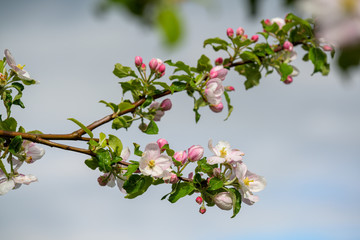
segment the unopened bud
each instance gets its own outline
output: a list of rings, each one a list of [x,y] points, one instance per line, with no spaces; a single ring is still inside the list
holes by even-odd
[[[270,20],[269,19],[265,19],[267,20],[264,20],[264,23],[267,25],[272,25]]]
[[[160,73],[164,73],[166,68],[165,64],[160,64],[162,65],[158,66],[157,71]]]
[[[227,31],[227,35],[230,39],[231,38],[234,36],[234,30],[232,28],[228,28]]]
[[[334,49],[332,47],[328,45],[326,45],[322,46],[322,47],[324,51],[331,51]]]
[[[161,138],[157,140],[157,143],[162,152],[166,149],[162,149],[164,145],[168,144],[168,141],[162,138]]]
[[[188,159],[192,162],[194,162],[199,160],[203,157],[204,149],[204,148],[198,145],[195,145],[191,146],[188,150]]]
[[[172,108],[172,104],[171,100],[167,98],[168,99],[164,99],[161,103],[160,106],[160,109],[161,107],[163,111],[167,111],[171,109]]]
[[[142,66],[143,62],[143,61],[142,57],[138,56],[136,56],[135,59],[135,63],[136,67],[138,67]]]
[[[246,34],[245,34],[241,36],[241,39],[244,40],[248,39],[248,35]]]
[[[141,123],[138,128],[143,132],[145,132],[148,126],[146,123]]]
[[[97,180],[100,186],[106,186],[106,185],[108,182],[108,177],[103,175],[101,176],[99,176]]]
[[[205,206],[201,206],[199,210],[200,213],[203,214],[207,211],[206,210]]]
[[[212,104],[209,106],[212,111],[217,113],[222,111],[223,109],[223,104],[220,102],[219,104],[215,105]]]
[[[233,206],[233,201],[231,196],[229,192],[222,192],[215,195],[214,200],[215,203],[220,209],[225,210],[231,210]]]
[[[253,35],[251,38],[251,39],[253,42],[257,42],[259,38],[259,36],[257,35]]]
[[[146,70],[146,64],[142,63],[141,68],[141,69],[144,73]]]
[[[223,58],[220,57],[215,60],[215,65],[221,65],[223,62]]]
[[[188,155],[187,155],[186,151],[178,151],[180,152],[175,152],[173,156],[175,160],[181,162],[183,164],[185,164],[187,160]]]
[[[236,31],[236,35],[238,36],[242,36],[244,33],[244,29],[241,27],[239,27]]]
[[[291,42],[287,41],[285,41],[283,45],[283,47],[285,50],[292,51],[293,49],[293,44]]]
[[[224,87],[226,91],[231,92],[229,91],[233,91],[236,89],[232,86],[226,86]]]
[[[202,204],[203,200],[204,199],[200,196],[198,196],[195,201],[196,201],[196,203],[200,204],[198,205]]]
[[[158,65],[158,63],[157,59],[153,58],[152,58],[149,63],[149,66],[152,71],[155,71]]]
[[[178,178],[176,174],[175,173],[171,173],[171,175],[169,181],[168,179],[169,183],[173,184],[178,182],[179,179]]]
[[[286,84],[290,84],[294,81],[293,80],[292,76],[288,76],[286,80],[283,82]]]
[[[220,168],[214,168],[213,171],[213,176],[217,177],[217,178],[221,177],[221,172]]]

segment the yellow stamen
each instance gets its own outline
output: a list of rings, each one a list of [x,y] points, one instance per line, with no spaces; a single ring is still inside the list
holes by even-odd
[[[155,165],[155,160],[151,160],[148,162],[148,166],[151,168],[153,168]]]
[[[350,13],[354,13],[355,10],[356,12],[358,1],[356,0],[342,0],[341,5],[342,3],[342,6],[345,11],[345,12]]]
[[[25,65],[18,64],[17,66],[19,69],[23,69]]]
[[[254,180],[249,180],[249,179],[247,176],[243,181],[245,185],[249,186],[250,184],[250,182],[254,182]]]
[[[226,158],[227,153],[226,149],[224,146],[220,151],[220,157],[224,158],[225,156]]]

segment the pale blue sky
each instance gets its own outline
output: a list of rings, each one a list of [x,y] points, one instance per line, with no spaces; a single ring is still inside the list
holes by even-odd
[[[127,131],[112,131],[109,125],[97,130],[118,135],[125,145],[131,147],[134,141],[143,146],[162,137],[167,139],[175,150],[184,150],[194,144],[206,146],[209,139],[229,141],[232,146],[246,153],[245,161],[250,170],[264,176],[268,182],[267,188],[259,194],[261,200],[252,207],[244,205],[236,219],[230,219],[231,213],[210,207],[205,215],[199,214],[195,196],[186,198],[173,205],[159,199],[170,190],[170,186],[151,187],[147,193],[134,200],[124,199],[120,190],[97,186],[99,172],[88,169],[83,162],[87,156],[46,147],[46,155],[35,164],[24,168],[24,173],[31,173],[39,177],[39,182],[23,187],[0,198],[1,210],[0,239],[89,239],[109,238],[116,239],[259,239],[360,239],[360,213],[359,163],[360,147],[360,93],[359,70],[352,71],[349,77],[340,74],[334,65],[329,77],[311,76],[312,68],[311,63],[302,63],[299,56],[297,63],[301,72],[291,85],[283,85],[275,75],[263,78],[259,87],[244,91],[243,78],[232,72],[225,80],[237,90],[230,95],[235,108],[231,118],[225,122],[226,113],[215,114],[205,108],[201,109],[202,117],[199,124],[195,125],[191,100],[183,94],[172,95],[173,107],[159,123],[160,131],[159,136],[143,135],[135,127]],[[249,18],[245,8],[237,1],[218,1],[218,6],[207,10],[197,4],[187,4],[182,8],[186,21],[187,34],[180,47],[172,51],[164,50],[158,34],[140,25],[125,13],[112,12],[102,18],[94,17],[95,1],[66,1],[1,1],[0,16],[4,19],[0,26],[0,50],[10,49],[18,63],[26,64],[26,68],[40,84],[26,88],[24,95],[25,110],[16,109],[13,114],[27,130],[38,129],[48,133],[66,133],[75,130],[76,126],[66,119],[70,117],[89,123],[110,113],[98,100],[117,101],[121,98],[121,90],[112,71],[115,63],[132,66],[135,55],[141,55],[146,62],[153,58],[180,60],[194,64],[203,52],[215,59],[218,55],[202,47],[203,39],[216,36],[225,37],[226,28],[242,26],[250,36],[259,30],[261,17]],[[284,17],[287,12],[272,1],[263,1],[265,5],[261,12],[264,18]],[[351,78],[346,83],[342,78]],[[78,146],[86,147],[82,142]]]

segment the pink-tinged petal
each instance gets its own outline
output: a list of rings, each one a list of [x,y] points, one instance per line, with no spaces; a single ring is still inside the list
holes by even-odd
[[[230,153],[229,151],[228,156],[231,160],[231,162],[240,162],[242,160],[242,156],[244,155],[241,151],[237,150],[230,150]]]
[[[252,205],[256,202],[259,201],[259,197],[255,195],[253,195],[249,190],[247,193],[246,191],[243,195],[242,201],[246,204],[248,205]]]
[[[130,154],[130,151],[129,147],[126,147],[126,148],[122,150],[121,155],[120,155],[123,160],[124,161],[125,161],[129,158]]]
[[[4,178],[2,179],[0,179],[0,195],[4,195],[5,194],[11,190],[15,187],[15,183],[12,179],[8,180]]]
[[[147,164],[144,168],[141,168],[141,165],[139,168],[142,174],[146,176],[147,176],[151,175],[153,170],[152,171],[152,167],[151,169]]]
[[[261,176],[255,174],[249,171],[248,170],[245,177],[248,177],[250,181],[249,184],[249,189],[253,192],[257,192],[261,191],[265,188],[267,183],[266,182],[265,178]]]
[[[237,163],[236,166],[235,170],[235,174],[239,181],[242,182],[245,177],[247,170],[247,166],[243,163]]]
[[[161,177],[163,173],[164,170],[160,167],[161,166],[156,165],[152,168],[152,171],[150,175],[153,177]]]
[[[150,160],[154,160],[160,156],[160,149],[157,143],[150,143],[148,144],[147,144],[145,148],[146,158]]]
[[[33,175],[29,174],[29,175],[18,174],[20,175],[18,175],[14,177],[13,178],[14,182],[18,184],[24,184],[28,185],[33,182],[37,181],[37,178]]]
[[[210,151],[211,151],[216,155],[217,155],[214,147],[213,146],[212,139],[210,139],[208,143],[208,147]]]
[[[148,166],[148,164],[150,160],[151,159],[147,159],[146,152],[145,152],[143,156],[139,161],[139,168],[142,173],[143,173]]]
[[[116,182],[119,189],[122,193],[127,194],[126,190],[123,188],[124,180],[117,178],[116,177]]]
[[[172,160],[169,156],[159,155],[161,156],[156,159],[155,160],[155,165],[158,166],[163,170],[165,170],[169,168],[172,164]]]
[[[233,200],[229,192],[222,192],[215,195],[214,200],[215,203],[220,209],[225,210],[231,210],[233,206]]]
[[[220,164],[225,162],[225,158],[220,157],[216,156],[211,156],[213,157],[208,157],[207,159],[207,163],[212,165],[213,164]]]

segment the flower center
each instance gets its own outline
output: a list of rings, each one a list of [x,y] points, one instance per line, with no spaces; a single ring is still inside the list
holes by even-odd
[[[357,7],[357,2],[359,1],[355,0],[342,0],[341,2],[342,6],[346,13],[353,13],[355,12]]]
[[[155,165],[155,160],[151,160],[148,162],[148,166],[151,168],[153,168]]]
[[[17,67],[22,70],[23,69],[25,65],[24,66],[20,64],[18,64]]]
[[[220,151],[220,157],[225,158],[227,154],[226,148],[224,146]]]
[[[249,179],[247,176],[243,181],[246,186],[249,186],[250,184],[250,182],[254,182],[254,180],[249,180]]]

